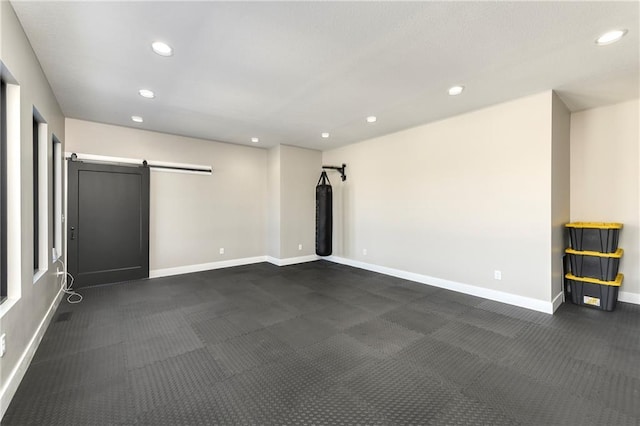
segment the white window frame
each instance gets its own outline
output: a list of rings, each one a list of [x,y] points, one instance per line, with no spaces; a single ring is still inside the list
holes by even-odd
[[[49,177],[48,164],[48,124],[34,106],[33,111],[33,118],[38,124],[38,192],[38,269],[34,271],[33,283],[35,284],[45,275],[49,268],[48,246],[49,248],[48,237],[49,233],[48,228],[48,214],[49,210],[48,201],[48,181]]]
[[[62,214],[63,210],[62,189],[62,170],[63,166],[62,157],[62,144],[55,135],[52,135],[52,139],[53,155],[52,159],[54,166],[55,175],[53,177],[53,199],[54,208],[53,215],[54,227],[52,260],[55,261],[59,259],[62,255],[62,238],[63,218]]]

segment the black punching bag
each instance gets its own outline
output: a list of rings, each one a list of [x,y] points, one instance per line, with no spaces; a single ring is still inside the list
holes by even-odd
[[[323,171],[316,187],[316,254],[319,256],[328,256],[332,254],[332,188],[326,173]]]

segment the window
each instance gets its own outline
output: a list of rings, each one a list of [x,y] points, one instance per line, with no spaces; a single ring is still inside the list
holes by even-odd
[[[34,114],[33,121],[33,143],[32,147],[33,157],[32,163],[33,177],[33,261],[34,271],[38,271],[39,267],[39,188],[39,122]]]
[[[47,157],[49,145],[47,142],[48,131],[46,122],[35,108],[33,110],[33,144],[32,148],[33,200],[33,256],[34,282],[38,280],[48,268],[48,263],[51,259],[47,257],[48,248],[48,166]]]
[[[7,119],[6,84],[4,80],[0,80],[0,303],[6,299],[7,295],[7,200],[7,166],[6,158],[7,134]]]
[[[0,323],[2,318],[21,296],[21,271],[22,261],[21,250],[22,220],[21,201],[22,197],[21,176],[21,146],[20,131],[21,127],[20,106],[20,86],[0,59],[0,298],[2,302],[0,306]]]
[[[52,139],[52,161],[51,165],[52,189],[52,205],[51,212],[53,227],[52,231],[53,245],[53,257],[55,261],[62,255],[62,150],[60,141],[53,134]]]

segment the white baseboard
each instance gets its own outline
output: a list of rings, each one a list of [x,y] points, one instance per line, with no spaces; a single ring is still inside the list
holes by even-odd
[[[57,308],[62,298],[62,289],[60,289],[54,299],[45,315],[18,361],[0,390],[0,419],[2,419],[26,372],[41,341],[44,334],[52,319],[53,315]]]
[[[346,265],[408,280],[475,296],[521,307],[549,314],[552,314],[562,302],[561,294],[555,297],[554,302],[547,302],[540,300],[484,288],[462,283],[442,279],[382,266],[372,264],[336,256],[328,256],[326,260]]]
[[[175,267],[162,269],[150,270],[149,274],[149,278],[156,278],[191,273],[231,267],[259,263],[267,261],[267,256],[258,256],[256,257],[244,258],[221,261]]]
[[[285,266],[314,261],[320,259],[317,255],[309,255],[299,257],[280,259],[269,256],[261,256],[228,260],[224,261],[212,262],[200,264],[188,265],[178,267],[150,270],[149,274],[149,278],[157,278],[204,271],[246,265],[264,262],[268,262],[278,266]]]
[[[564,296],[564,292],[562,291],[553,299],[552,304],[552,308],[554,313],[562,304],[565,301]]]
[[[639,293],[635,293],[619,291],[618,296],[618,300],[621,302],[629,303],[634,304],[640,304],[640,295]]]
[[[315,261],[320,259],[320,257],[316,255],[309,255],[305,256],[281,259],[270,256],[266,256],[266,261],[273,264],[277,266],[285,266]]]

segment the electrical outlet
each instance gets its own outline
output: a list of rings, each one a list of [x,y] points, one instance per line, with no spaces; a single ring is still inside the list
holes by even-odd
[[[365,257],[367,254],[367,249],[363,249],[362,252],[362,253]]]
[[[224,254],[224,248],[220,248],[219,251],[219,252],[221,255]]]
[[[303,248],[303,245],[301,244],[298,245],[298,249],[300,252]]]
[[[494,273],[494,279],[497,280],[501,280],[501,271],[497,270],[495,270]]]
[[[5,355],[6,351],[6,335],[4,332],[0,337],[0,357],[2,357]]]

